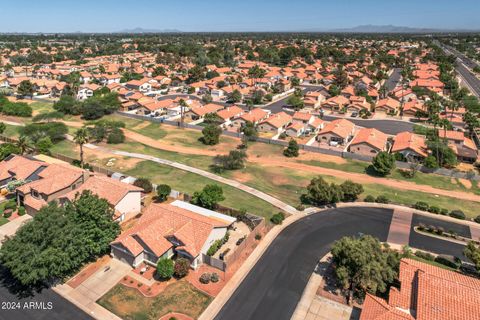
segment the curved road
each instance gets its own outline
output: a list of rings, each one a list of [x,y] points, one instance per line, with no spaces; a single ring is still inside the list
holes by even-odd
[[[343,208],[330,210],[308,216],[294,223],[283,230],[256,264],[215,318],[217,320],[286,320],[290,319],[300,299],[304,289],[319,259],[330,251],[331,244],[343,236],[357,235],[361,233],[373,235],[382,241],[386,241],[393,212],[392,210],[375,208]],[[450,254],[462,257],[463,246],[445,241],[421,235],[413,235],[412,231],[409,246],[428,250],[438,253]]]

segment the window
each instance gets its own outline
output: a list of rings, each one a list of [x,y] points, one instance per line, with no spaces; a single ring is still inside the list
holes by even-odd
[[[39,194],[38,191],[32,189],[31,194],[34,198],[39,198]]]

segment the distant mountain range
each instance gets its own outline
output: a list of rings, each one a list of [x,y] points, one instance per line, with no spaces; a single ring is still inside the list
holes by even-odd
[[[175,29],[146,29],[138,27],[137,28],[131,29],[126,29],[119,31],[113,33],[117,33],[134,34],[139,34],[158,33],[181,33],[182,31]]]
[[[427,33],[450,32],[473,32],[479,30],[453,29],[446,29],[424,28],[419,28],[402,26],[386,25],[362,25],[351,28],[345,28],[333,29],[326,31],[328,32],[351,33]]]

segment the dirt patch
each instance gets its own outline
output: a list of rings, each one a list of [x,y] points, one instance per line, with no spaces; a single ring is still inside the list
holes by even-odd
[[[458,182],[462,184],[465,188],[470,189],[472,188],[472,182],[470,180],[466,179],[458,179]]]
[[[149,126],[151,123],[147,121],[144,121],[132,128],[132,130],[140,130]]]
[[[250,174],[239,171],[234,171],[232,175],[232,178],[237,181],[243,183],[247,183],[255,178],[250,175]]]
[[[336,156],[311,152],[303,151],[304,150],[300,151],[298,159],[301,160],[315,160],[325,162],[332,162],[338,164],[342,164],[347,163],[347,160],[343,158]]]

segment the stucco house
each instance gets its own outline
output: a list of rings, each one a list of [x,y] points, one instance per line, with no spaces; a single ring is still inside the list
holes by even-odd
[[[184,202],[176,200],[170,204],[161,204],[153,203],[147,208],[135,226],[124,232],[111,243],[112,256],[135,267],[144,262],[155,266],[160,258],[170,258],[176,255],[189,259],[194,269],[201,265],[208,250],[215,241],[223,238],[227,232],[228,228],[237,220],[231,217]]]

